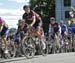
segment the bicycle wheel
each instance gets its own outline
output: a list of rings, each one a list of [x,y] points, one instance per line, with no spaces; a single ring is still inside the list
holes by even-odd
[[[29,59],[29,58],[33,58],[35,54],[35,47],[34,40],[30,37],[26,37],[28,38],[24,38],[22,44],[22,49],[25,56],[25,57]]]
[[[16,51],[15,45],[13,40],[11,40],[10,39],[8,48],[9,52],[10,58],[13,57],[15,57]]]

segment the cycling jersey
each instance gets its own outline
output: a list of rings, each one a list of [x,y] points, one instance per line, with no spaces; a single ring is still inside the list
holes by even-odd
[[[3,26],[3,28],[1,32],[0,33],[1,36],[8,35],[6,34],[8,30],[8,26],[5,24],[1,25]]]
[[[53,26],[53,28],[55,33],[59,31],[59,28],[58,23],[55,23]]]
[[[61,34],[64,34],[65,30],[66,32],[66,27],[68,27],[64,24],[62,24],[61,27]]]
[[[69,27],[72,33],[75,33],[75,24],[71,24]]]
[[[32,26],[37,27],[38,26],[41,18],[38,14],[31,10],[29,14],[25,13],[23,14],[22,18],[25,19],[25,22],[30,25],[33,21],[33,17],[35,17],[36,21],[34,25]]]
[[[16,37],[19,33],[21,37],[24,35],[22,34],[27,32],[27,26],[25,25],[21,26],[18,26],[18,31],[17,29]]]
[[[58,23],[53,23],[55,24],[50,24],[49,27],[49,32],[54,32],[52,33],[60,32],[60,27]]]

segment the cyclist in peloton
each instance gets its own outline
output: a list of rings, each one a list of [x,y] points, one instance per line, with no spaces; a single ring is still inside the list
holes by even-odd
[[[50,18],[49,31],[49,41],[50,39],[54,39],[55,32],[58,36],[62,37],[61,36],[61,28],[57,22],[56,22],[54,17],[52,17]]]
[[[68,30],[71,30],[72,35],[74,35],[75,33],[75,22],[72,18],[71,20],[71,24],[69,26],[70,29]]]
[[[23,19],[19,19],[18,22],[17,26],[18,25],[17,31],[14,37],[15,37],[15,42],[16,44],[15,45],[19,46],[19,45],[23,38],[25,33],[27,32],[27,25],[26,25],[24,20]]]
[[[7,36],[8,26],[6,22],[0,17],[0,35],[3,41],[4,46],[5,50],[4,53],[8,53],[8,49],[7,46],[8,48]]]
[[[66,25],[66,23],[65,25],[63,21],[60,21],[61,31],[62,38],[63,36],[67,36],[68,34],[68,29]]]
[[[42,20],[41,17],[37,13],[30,9],[30,6],[27,6],[25,5],[23,8],[23,9],[26,12],[23,14],[22,19],[24,19],[25,20],[25,23],[29,24],[30,26],[34,28],[34,32],[37,29],[36,33],[41,36],[40,37],[42,37],[43,35],[41,35],[41,33],[39,34],[39,30],[42,30],[41,32],[42,32],[42,34],[44,34],[44,32],[42,32],[43,30],[42,30]]]

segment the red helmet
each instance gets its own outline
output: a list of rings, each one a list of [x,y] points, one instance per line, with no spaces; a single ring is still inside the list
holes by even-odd
[[[1,25],[4,21],[0,16],[0,23]]]

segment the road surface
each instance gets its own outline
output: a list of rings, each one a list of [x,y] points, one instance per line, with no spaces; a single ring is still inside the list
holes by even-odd
[[[75,53],[62,53],[60,54],[52,54],[45,56],[36,56],[32,59],[27,59],[24,57],[17,58],[5,60],[1,60],[0,63],[75,63]]]

